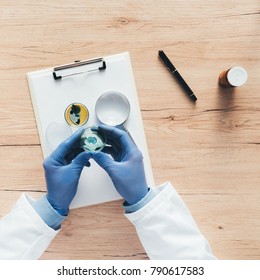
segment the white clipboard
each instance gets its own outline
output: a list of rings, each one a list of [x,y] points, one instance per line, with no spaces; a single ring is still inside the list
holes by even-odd
[[[64,113],[68,105],[75,103],[82,103],[89,109],[89,118],[84,127],[98,125],[99,122],[95,114],[95,105],[98,98],[104,93],[110,91],[117,91],[122,93],[128,98],[131,108],[130,114],[125,125],[143,155],[147,182],[149,186],[154,186],[154,181],[143,125],[137,93],[129,54],[128,52],[104,57],[102,61],[105,61],[105,69],[94,71],[93,65],[87,65],[73,68],[62,71],[62,75],[70,75],[59,80],[55,80],[53,74],[54,68],[27,73],[27,78],[33,106],[44,159],[52,152],[45,138],[46,129],[52,122],[59,121],[66,122],[64,118]],[[75,208],[121,199],[121,197],[116,191],[110,178],[105,171],[101,168],[93,161],[91,161],[91,167],[83,169],[80,179],[77,193],[71,204],[71,208]],[[72,71],[78,72],[91,71],[74,76]]]

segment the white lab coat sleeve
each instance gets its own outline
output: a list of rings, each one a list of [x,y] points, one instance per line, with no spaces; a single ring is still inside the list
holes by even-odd
[[[186,259],[215,259],[215,258],[207,241],[200,231],[185,204],[171,184],[172,183],[165,183],[159,187],[159,192],[150,202],[140,209],[135,212],[124,215],[134,224],[140,240],[147,254],[150,259],[160,259],[162,260],[177,259],[181,260]]]
[[[60,230],[54,230],[44,223],[44,222],[31,205],[30,201],[33,201],[28,195],[23,194],[9,213],[0,220],[0,259],[8,260],[11,259],[38,259],[49,245]]]

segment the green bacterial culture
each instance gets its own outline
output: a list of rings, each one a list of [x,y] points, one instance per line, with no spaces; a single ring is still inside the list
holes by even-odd
[[[105,145],[105,141],[104,140],[96,131],[92,131],[91,128],[86,128],[84,132],[81,137],[81,147],[86,151],[98,151],[102,150]]]

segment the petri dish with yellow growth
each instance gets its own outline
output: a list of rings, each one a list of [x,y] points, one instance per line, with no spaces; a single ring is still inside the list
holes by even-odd
[[[65,115],[65,119],[68,124],[72,126],[83,126],[88,120],[89,116],[89,112],[86,106],[80,103],[71,103],[66,109],[64,115]]]

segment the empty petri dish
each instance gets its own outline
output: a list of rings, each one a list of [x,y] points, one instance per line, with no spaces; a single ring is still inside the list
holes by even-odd
[[[106,144],[104,137],[103,137],[95,131],[92,131],[91,128],[93,127],[89,127],[85,129],[81,137],[81,148],[85,150],[86,151],[99,151],[103,149]]]
[[[45,134],[46,141],[49,147],[53,150],[57,148],[59,144],[65,140],[72,134],[72,130],[70,126],[65,122],[62,122],[56,121],[51,123],[50,123],[47,128]]]
[[[122,124],[126,121],[130,113],[130,104],[126,96],[119,92],[114,91],[110,91],[105,93],[100,96],[96,103],[95,110],[96,110],[96,114],[100,122],[105,123],[103,124],[114,126]]]
[[[72,126],[81,126],[85,124],[88,120],[89,116],[89,112],[85,105],[84,105],[80,103],[71,103],[66,109],[64,115],[65,115],[65,119],[68,124]]]

